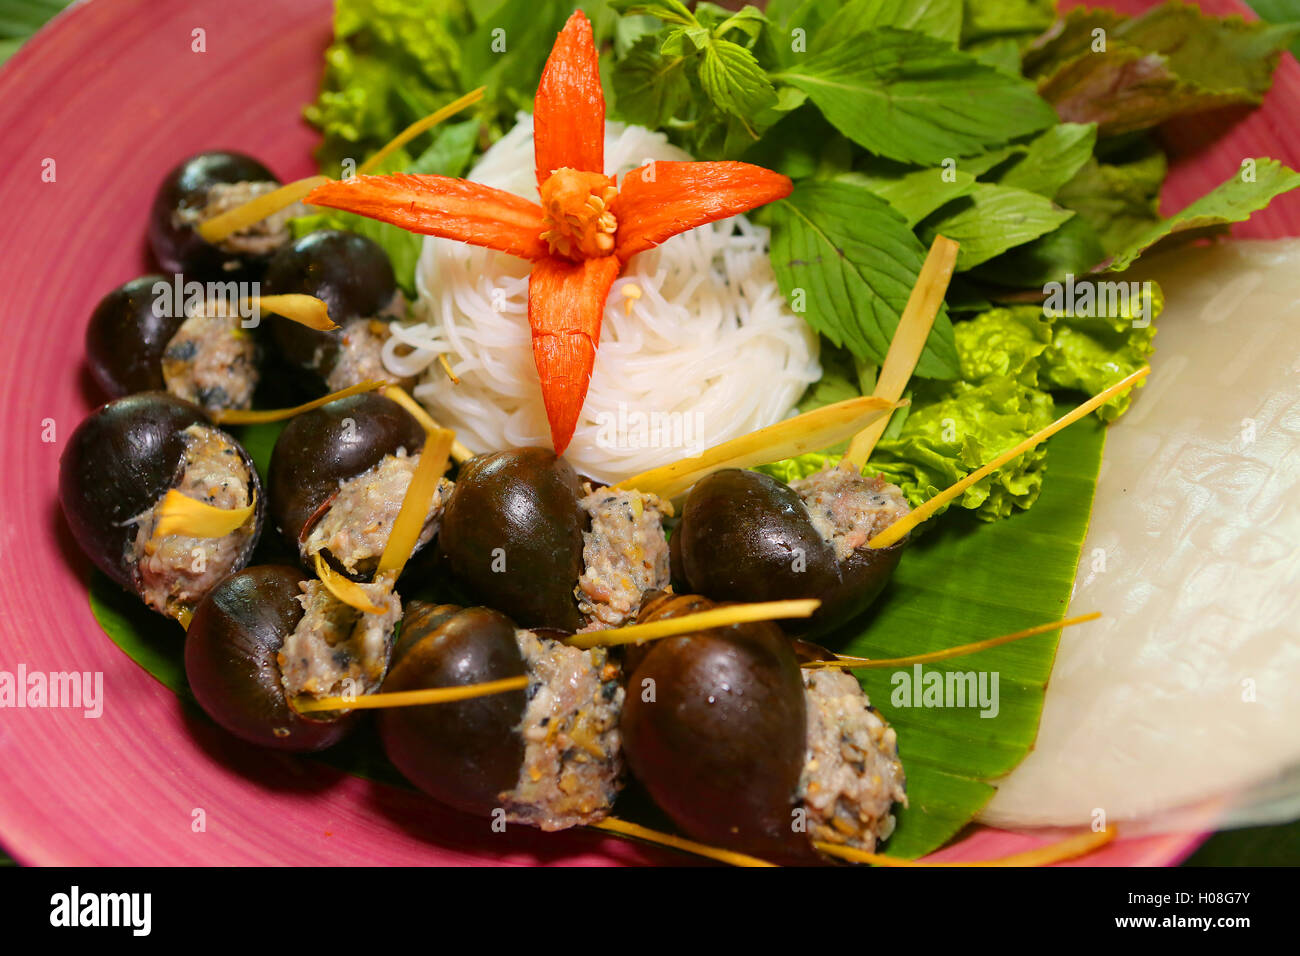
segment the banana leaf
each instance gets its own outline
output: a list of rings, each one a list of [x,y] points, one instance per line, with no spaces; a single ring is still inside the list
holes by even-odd
[[[904,656],[984,639],[1060,618],[1066,610],[1087,525],[1104,444],[1104,426],[1090,417],[1050,439],[1043,492],[1033,508],[992,524],[975,520],[969,512],[945,514],[909,548],[885,594],[867,616],[843,629],[826,642],[841,652],[877,658]],[[1015,767],[1033,745],[1059,634],[1050,633],[948,661],[925,665],[924,672],[982,672],[999,675],[997,716],[981,717],[978,706],[934,708],[895,704],[899,672],[913,673],[912,669],[858,671],[872,702],[897,729],[906,773],[909,806],[897,812],[898,825],[885,850],[896,856],[917,857],[938,849],[969,824],[993,794],[992,781]],[[90,586],[91,607],[104,632],[137,663],[189,703],[178,629],[98,573]],[[405,787],[368,727],[337,748],[312,758],[369,779]],[[237,433],[263,474],[281,424],[245,427]],[[661,817],[633,801],[619,812],[648,825],[663,827]],[[254,560],[286,560],[270,532]]]

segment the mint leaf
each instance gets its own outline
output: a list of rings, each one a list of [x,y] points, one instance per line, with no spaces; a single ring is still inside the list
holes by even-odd
[[[1022,289],[1062,280],[1069,274],[1082,275],[1089,272],[1106,257],[1106,251],[1095,229],[1082,216],[1076,215],[1051,232],[1027,243],[1013,248],[981,265],[972,274],[979,279],[1015,289]]]
[[[1129,245],[1153,224],[1159,222],[1159,193],[1167,171],[1167,161],[1162,150],[1148,141],[1126,156],[1117,157],[1114,162],[1091,158],[1057,194],[1056,200],[1060,205],[1073,210],[1093,228],[1104,251],[1094,262],[1100,262],[1105,254],[1113,254]]]
[[[878,27],[893,27],[925,34],[955,44],[960,36],[962,19],[962,0],[849,0],[816,34],[816,48],[834,43],[849,35]]]
[[[992,68],[932,37],[887,27],[851,36],[828,50],[773,76],[804,90],[832,123],[848,137],[875,154],[906,162],[937,164],[946,158],[971,155],[1055,124],[1056,116],[1027,81]]]
[[[1051,198],[1091,159],[1098,130],[1091,124],[1063,123],[1049,129],[1029,143],[1023,156],[995,180],[1004,186],[1022,189]]]
[[[1259,103],[1270,87],[1280,51],[1286,49],[1300,34],[1300,24],[1271,25],[1261,21],[1246,21],[1238,17],[1212,17],[1204,15],[1195,7],[1178,3],[1164,3],[1121,25],[1115,32],[1118,38],[1143,50],[1163,55],[1174,73],[1211,91],[1241,93],[1251,102]]]
[[[1056,19],[1053,0],[965,0],[961,39],[963,45],[990,38],[1034,36],[1047,29]]]
[[[1019,75],[1021,71],[1021,55],[1019,43],[1012,37],[993,37],[976,41],[963,46],[964,50],[981,62],[1013,75]]]
[[[696,25],[695,17],[680,0],[608,0],[609,6],[619,13],[626,15],[646,15],[655,17],[667,23],[686,25]]]
[[[1188,239],[1224,231],[1230,223],[1244,221],[1254,212],[1265,207],[1275,197],[1300,186],[1300,174],[1275,160],[1262,158],[1245,161],[1238,173],[1170,218],[1155,223],[1139,234],[1106,264],[1107,271],[1123,270],[1153,245],[1177,238]]]
[[[477,147],[482,123],[475,118],[461,122],[444,125],[436,130],[434,142],[426,150],[407,165],[404,171],[415,174],[435,174],[459,178],[467,171]]]
[[[960,243],[957,262],[957,271],[965,271],[1013,247],[1020,245],[1054,230],[1074,214],[1055,205],[1046,197],[1023,190],[987,183],[976,183],[970,192],[929,216],[916,229],[926,243],[941,234]]]
[[[913,227],[928,215],[953,200],[970,192],[976,183],[973,174],[956,169],[948,170],[942,167],[919,168],[886,160],[873,158],[853,172],[837,176],[838,180],[861,185],[885,200],[906,219],[909,226]]]
[[[659,53],[659,41],[653,35],[641,38],[618,64],[612,75],[618,114],[628,122],[654,129],[665,126],[689,100],[691,92],[690,83],[686,74],[686,60],[682,57],[666,57]]]
[[[781,291],[810,325],[837,346],[843,346],[862,362],[882,363],[906,300],[919,274],[925,251],[903,217],[882,200],[863,187],[841,182],[815,180],[797,184],[791,196],[772,207],[771,259]],[[945,309],[940,312],[915,373],[922,378],[952,378],[958,373],[951,326]]]
[[[1048,75],[1063,63],[1088,52],[1103,54],[1110,34],[1129,18],[1121,14],[1104,8],[1093,9],[1080,7],[1072,10],[1028,44],[1023,54],[1022,69],[1026,76],[1038,78]]]
[[[734,42],[714,38],[709,41],[699,68],[699,75],[702,89],[719,108],[740,118],[746,118],[771,107],[776,104],[776,94],[773,85],[750,51]]]

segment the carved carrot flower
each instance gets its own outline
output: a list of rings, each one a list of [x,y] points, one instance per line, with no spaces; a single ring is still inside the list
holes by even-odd
[[[595,359],[606,297],[629,258],[691,228],[741,213],[789,195],[791,180],[770,170],[739,162],[655,162],[627,173],[621,185],[604,173],[604,105],[591,26],[582,11],[575,12],[558,36],[542,74],[535,100],[534,125],[536,171],[542,204],[474,182],[433,175],[360,176],[319,186],[305,198],[311,204],[341,209],[397,225],[412,232],[456,240],[512,254],[531,261],[528,312],[534,356],[555,451],[561,455],[571,441],[586,395]]]

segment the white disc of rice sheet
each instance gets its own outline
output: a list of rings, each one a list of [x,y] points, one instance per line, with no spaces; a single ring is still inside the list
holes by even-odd
[[[1034,751],[1001,784],[981,819],[998,826],[1088,824],[1099,810],[1111,821],[1144,820],[1143,829],[1176,829],[1187,816],[1174,811],[1267,784],[1300,757],[1300,240],[1229,242],[1155,256],[1136,277],[1160,281],[1168,304],[1158,321],[1151,375],[1128,413],[1110,428],[1090,526],[1083,550],[1069,613],[1104,612],[1103,620],[1063,631]]]

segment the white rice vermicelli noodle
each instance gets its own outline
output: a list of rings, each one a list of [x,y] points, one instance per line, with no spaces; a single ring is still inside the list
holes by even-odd
[[[820,378],[816,335],[789,309],[776,284],[767,253],[768,231],[740,216],[686,232],[631,260],[609,294],[589,394],[566,458],[582,474],[611,482],[686,456],[787,417],[808,385]],[[533,356],[527,315],[528,263],[515,257],[449,240],[427,238],[417,270],[416,324],[396,325],[383,356],[390,373],[421,377],[414,394],[442,424],[456,430],[461,441],[475,452],[551,443]],[[518,125],[486,152],[467,178],[537,200],[531,117],[521,114]],[[606,129],[606,173],[619,176],[650,160],[690,159],[658,133],[610,122]],[[460,384],[453,384],[437,360],[444,352]],[[631,301],[621,291],[633,282],[642,292]]]

